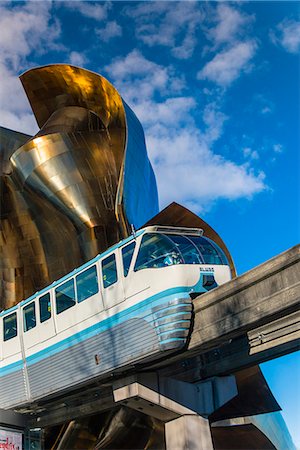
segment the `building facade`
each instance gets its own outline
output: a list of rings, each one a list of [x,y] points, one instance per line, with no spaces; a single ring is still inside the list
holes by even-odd
[[[0,267],[2,282],[0,308],[6,308],[25,298],[96,255],[131,232],[131,224],[137,229],[158,212],[158,196],[154,173],[147,154],[143,129],[136,116],[117,91],[104,77],[81,68],[63,64],[46,66],[28,70],[20,78],[40,129],[34,137],[2,128],[0,153],[1,163],[1,216],[0,249],[2,260]]]

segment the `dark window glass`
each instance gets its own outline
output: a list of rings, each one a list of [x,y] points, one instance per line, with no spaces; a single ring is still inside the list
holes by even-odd
[[[135,247],[136,243],[134,242],[133,242],[128,245],[122,248],[123,269],[123,270],[125,278],[126,277],[128,273],[131,262]]]
[[[24,330],[25,332],[30,330],[34,328],[36,325],[36,317],[35,306],[35,302],[31,302],[31,303],[23,308],[23,318]]]
[[[3,322],[3,337],[4,341],[10,340],[16,336],[17,336],[17,316],[16,312],[14,313],[13,313],[8,316],[4,317]]]
[[[41,323],[51,318],[51,308],[50,293],[48,293],[39,298],[40,316],[40,321]]]
[[[108,257],[102,261],[101,266],[102,264],[102,273],[104,289],[110,286],[116,282],[117,280],[117,270],[116,265],[115,254],[113,254]]]
[[[199,250],[201,254],[205,264],[219,265],[223,264],[223,263],[217,251],[208,240],[202,237],[199,237],[189,236],[189,239],[196,245]]]
[[[57,287],[55,290],[56,300],[56,308],[57,314],[59,314],[75,305],[76,301],[75,302],[75,297],[74,280],[72,279]]]
[[[77,298],[77,302],[81,302],[90,297],[94,295],[98,292],[98,281],[97,277],[96,266],[94,265],[83,272],[76,276]]]
[[[216,243],[212,241],[208,238],[206,238],[217,251],[222,260],[222,261],[224,265],[229,265],[227,258],[224,252]]]
[[[147,268],[156,268],[165,267],[170,265],[181,264],[183,263],[183,259],[177,246],[172,241],[162,234],[154,233],[146,233],[143,237],[137,258],[135,266],[135,271],[141,270]]]
[[[186,264],[203,264],[203,262],[201,258],[201,256],[196,246],[187,238],[181,235],[168,235],[168,236],[175,244],[177,246],[183,257],[185,265]]]

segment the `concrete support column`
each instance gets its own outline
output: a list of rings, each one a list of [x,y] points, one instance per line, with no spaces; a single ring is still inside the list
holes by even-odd
[[[113,386],[113,394],[115,402],[136,410],[160,420],[165,423],[166,450],[213,450],[213,446],[210,425],[207,417],[214,411],[237,395],[236,379],[232,376],[217,378],[213,378],[202,383],[193,384],[166,377],[161,377],[156,373],[146,373],[130,376],[116,381]]]
[[[184,415],[165,424],[165,428],[166,450],[213,450],[213,445],[211,435],[209,420],[198,415]]]

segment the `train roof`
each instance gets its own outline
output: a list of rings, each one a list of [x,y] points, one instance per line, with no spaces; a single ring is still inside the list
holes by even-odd
[[[203,234],[203,230],[199,228],[176,227],[155,225],[151,225],[136,231],[133,234],[110,247],[106,250],[92,259],[65,275],[39,291],[36,292],[26,299],[21,301],[12,307],[6,310],[0,311],[0,317],[6,314],[17,310],[19,306],[23,306],[33,300],[37,297],[48,292],[51,289],[75,275],[104,257],[119,248],[135,239],[137,237],[147,232],[152,232],[174,234],[178,234],[178,233],[187,235],[202,236]]]

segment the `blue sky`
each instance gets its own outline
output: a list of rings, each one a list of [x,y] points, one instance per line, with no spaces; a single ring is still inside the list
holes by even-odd
[[[0,2],[0,109],[1,125],[32,134],[38,130],[17,76],[31,67],[52,63],[72,63],[100,73],[110,80],[137,114],[145,129],[148,152],[156,173],[162,208],[173,200],[187,206],[206,220],[218,231],[228,245],[240,274],[298,243],[299,229],[299,99],[300,2],[120,2],[6,2]],[[296,380],[300,375],[300,352],[266,364],[263,369],[283,409],[283,413],[296,444],[300,449],[300,434],[296,424],[300,422],[300,392]]]

